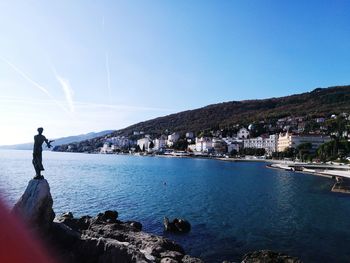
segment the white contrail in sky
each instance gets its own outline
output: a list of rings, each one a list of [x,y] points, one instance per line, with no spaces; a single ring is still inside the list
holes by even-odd
[[[47,89],[34,80],[27,74],[12,63],[4,58],[0,57],[0,59],[4,62],[14,70],[18,73],[25,79],[34,86],[44,93],[51,99],[60,107],[65,111],[68,112],[66,108],[57,101],[50,93]]]
[[[70,112],[74,112],[75,109],[74,108],[73,95],[74,93],[70,85],[69,80],[65,79],[60,76],[56,74],[55,73],[56,78],[60,84],[65,95],[66,101],[69,107],[70,111]]]
[[[107,85],[109,98],[111,98],[111,87],[110,83],[111,85],[110,76],[110,72],[109,57],[108,53],[106,52],[105,56],[106,60],[106,65],[107,81]]]
[[[18,73],[25,79],[28,81],[43,92],[47,95],[51,97],[52,97],[48,90],[39,84],[31,78],[25,73],[16,66],[7,60],[3,58],[0,59],[3,61]]]

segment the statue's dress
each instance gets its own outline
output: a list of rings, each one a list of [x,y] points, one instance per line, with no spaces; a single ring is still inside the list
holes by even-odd
[[[42,145],[45,140],[46,142],[46,137],[40,134],[39,134],[34,136],[34,141],[33,154],[33,158],[32,162],[35,170],[38,171],[44,171],[44,168],[42,162]]]

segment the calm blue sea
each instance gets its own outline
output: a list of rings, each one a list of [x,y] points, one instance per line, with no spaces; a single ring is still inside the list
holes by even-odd
[[[266,163],[250,162],[229,162],[213,160],[199,159],[98,155],[44,152],[45,177],[49,181],[54,201],[54,209],[57,214],[71,210],[76,216],[93,215],[108,209],[116,209],[119,213],[121,220],[136,220],[142,223],[145,231],[166,236],[182,244],[187,253],[200,257],[208,262],[220,262],[224,260],[238,260],[248,251],[262,249],[274,249],[300,258],[306,262],[350,262],[350,196],[329,192],[333,181],[322,177],[265,168]],[[11,207],[24,191],[28,182],[34,175],[30,151],[14,151],[2,150],[0,154],[0,189],[3,199]],[[164,216],[185,218],[192,223],[192,232],[186,235],[172,235],[163,233],[162,220]]]

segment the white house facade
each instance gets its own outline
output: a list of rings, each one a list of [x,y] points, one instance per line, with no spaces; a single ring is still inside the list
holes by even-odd
[[[265,149],[266,153],[270,155],[274,152],[277,151],[278,137],[277,135],[271,135],[268,137],[264,137],[260,136],[255,138],[252,138],[244,140],[244,148],[252,148]]]
[[[212,138],[208,137],[203,137],[199,138],[196,138],[196,141],[195,146],[196,144],[195,150],[198,152],[207,152],[213,149],[213,147]]]
[[[165,149],[167,145],[167,137],[163,135],[161,137],[154,140],[154,150],[158,150]]]
[[[152,141],[149,137],[147,137],[137,140],[137,144],[140,148],[142,150],[149,151],[150,149],[149,147]]]

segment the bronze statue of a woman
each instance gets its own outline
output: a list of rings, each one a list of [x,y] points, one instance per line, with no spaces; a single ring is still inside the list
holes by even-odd
[[[38,133],[38,134],[34,136],[33,158],[32,162],[36,173],[36,176],[33,178],[36,179],[43,179],[45,178],[41,175],[41,171],[44,171],[44,168],[42,162],[42,144],[45,142],[48,148],[51,148],[51,143],[52,141],[47,140],[45,136],[43,135],[42,134],[44,129],[41,127],[37,129]]]

